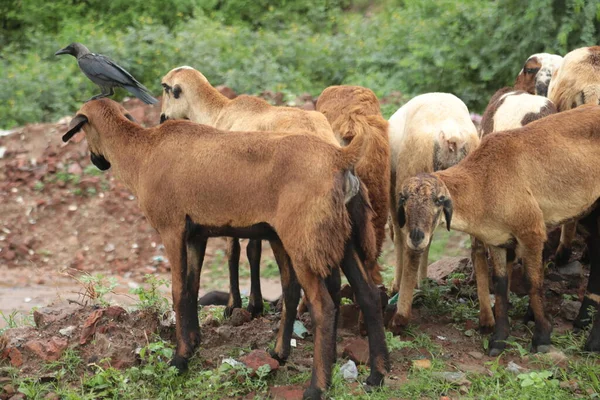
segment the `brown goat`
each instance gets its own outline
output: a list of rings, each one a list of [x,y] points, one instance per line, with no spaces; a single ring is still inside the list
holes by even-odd
[[[84,128],[93,163],[103,171],[113,166],[116,174],[137,197],[141,209],[149,222],[161,235],[172,269],[173,300],[176,317],[177,351],[171,363],[183,371],[200,340],[197,306],[200,275],[208,237],[229,236],[270,240],[281,268],[284,285],[284,308],[296,309],[299,298],[298,282],[308,298],[315,334],[314,364],[311,384],[305,393],[305,398],[319,398],[330,382],[335,353],[335,316],[340,287],[339,265],[356,291],[359,303],[368,321],[371,367],[368,384],[380,385],[388,364],[378,290],[364,267],[374,256],[375,243],[368,200],[364,188],[345,205],[344,178],[360,157],[364,143],[359,137],[350,146],[339,148],[311,135],[267,132],[225,132],[187,121],[169,121],[157,127],[146,129],[129,120],[123,107],[111,100],[103,99],[85,103],[70,124],[70,130],[62,137],[65,142]],[[281,321],[274,353],[281,361],[289,356],[293,319]]]
[[[495,332],[490,341],[490,355],[497,355],[504,349],[509,330],[507,310],[508,302],[508,280],[506,268],[506,249],[515,247],[517,255],[521,258],[530,282],[530,305],[536,320],[532,346],[534,351],[546,351],[549,345],[552,327],[544,312],[542,256],[543,245],[547,237],[546,225],[557,225],[586,214],[600,197],[600,106],[586,106],[577,109],[548,116],[518,129],[487,136],[476,150],[455,166],[443,171],[420,175],[405,182],[402,188],[403,201],[398,209],[398,219],[407,219],[419,215],[436,215],[445,209],[450,216],[449,222],[452,228],[473,235],[489,247],[496,280]],[[435,228],[424,223],[421,228],[430,232]]]
[[[315,109],[325,115],[338,139],[347,145],[358,135],[369,135],[370,139],[362,157],[355,166],[355,172],[368,189],[370,202],[375,212],[373,223],[376,232],[377,248],[377,255],[380,255],[385,237],[385,227],[388,218],[389,206],[390,177],[388,123],[381,114],[379,102],[375,94],[369,89],[358,86],[331,86],[324,90],[319,97]]]
[[[578,48],[570,52],[564,57],[564,61],[551,80],[548,96],[556,105],[559,113],[586,104],[600,104],[600,46]],[[591,317],[589,313],[589,308],[600,307],[600,268],[591,268],[586,293],[579,313],[574,322],[575,327],[582,328],[589,324]],[[569,260],[572,252],[571,245],[576,233],[577,221],[564,225],[561,232],[560,243],[554,258],[555,264],[560,265],[566,264]],[[594,251],[587,246],[588,253]],[[594,247],[599,246],[595,243]]]
[[[275,107],[263,100],[254,96],[242,95],[232,99],[226,97],[213,87],[201,72],[191,67],[179,67],[171,70],[161,79],[164,92],[162,103],[161,122],[167,119],[187,119],[223,130],[236,131],[267,131],[290,132],[304,131],[335,145],[339,145],[327,120],[321,113],[288,107]],[[260,283],[260,270],[261,242],[256,240],[250,240],[247,249],[251,272],[251,286],[248,309],[254,317],[263,313],[263,304]],[[239,268],[240,246],[238,238],[230,238],[228,242],[228,252],[230,279],[230,296],[228,305],[225,309],[225,315],[229,316],[234,308],[241,308],[241,298],[239,290]]]

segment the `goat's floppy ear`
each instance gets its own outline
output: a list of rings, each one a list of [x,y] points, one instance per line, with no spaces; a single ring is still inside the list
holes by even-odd
[[[81,114],[77,114],[71,121],[69,125],[70,129],[64,134],[62,138],[63,142],[66,142],[70,140],[75,134],[79,132],[84,124],[88,122],[88,118],[85,115]]]
[[[179,98],[182,91],[181,85],[177,84],[173,86],[173,95],[175,99],[177,99]]]
[[[405,199],[401,197],[398,202],[397,212],[397,216],[399,227],[401,228],[405,225],[406,221],[406,217],[404,208],[405,200]]]
[[[450,231],[451,222],[452,218],[453,210],[452,200],[448,198],[443,201],[443,209],[444,215],[446,220],[447,230]]]

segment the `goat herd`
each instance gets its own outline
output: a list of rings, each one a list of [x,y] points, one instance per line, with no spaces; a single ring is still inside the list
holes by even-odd
[[[258,274],[262,240],[269,240],[281,273],[284,305],[272,357],[283,363],[290,354],[290,339],[302,288],[314,330],[314,357],[311,383],[304,398],[319,398],[329,384],[336,355],[336,317],[340,302],[340,268],[353,288],[362,313],[361,321],[368,334],[370,354],[369,385],[380,386],[389,367],[379,289],[381,267],[377,263],[390,213],[397,261],[393,290],[399,293],[397,311],[387,327],[396,333],[409,323],[414,288],[427,274],[427,258],[433,232],[438,224],[470,234],[480,309],[480,329],[491,332],[490,355],[499,355],[509,334],[508,291],[512,265],[519,258],[527,272],[531,311],[535,320],[532,351],[546,351],[550,347],[552,326],[544,311],[542,252],[548,226],[563,224],[556,262],[567,262],[577,224],[586,234],[591,267],[588,289],[574,326],[589,326],[593,309],[600,304],[600,210],[595,207],[600,195],[600,47],[579,48],[563,57],[542,53],[528,58],[513,87],[501,89],[491,98],[478,132],[463,101],[448,93],[428,93],[413,98],[386,121],[381,114],[378,99],[370,89],[356,86],[333,86],[322,91],[314,111],[273,106],[258,98],[244,95],[228,100],[198,71],[190,67],[175,68],[163,77],[161,125],[144,129],[117,103],[104,97],[86,102],[72,120],[63,141],[84,129],[93,163],[102,171],[111,167],[135,195],[148,221],[159,232],[172,267],[172,289],[176,323],[177,351],[171,363],[183,371],[200,342],[198,299],[200,275],[208,237],[229,236],[230,296],[226,313],[241,305],[237,278],[240,252],[239,238],[247,238],[252,281],[249,309],[254,316],[263,312]],[[585,350],[600,351],[600,318],[595,319]],[[488,261],[492,263],[496,301],[492,312],[488,276]]]

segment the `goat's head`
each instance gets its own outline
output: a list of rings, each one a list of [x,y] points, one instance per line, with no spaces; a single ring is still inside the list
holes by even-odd
[[[171,70],[163,77],[162,82],[163,89],[162,106],[160,120],[161,124],[168,119],[190,119],[193,112],[193,110],[189,95],[190,89],[196,87],[198,83],[209,83],[203,74],[191,67],[187,66],[182,66]]]
[[[445,217],[447,229],[449,230],[452,216],[452,201],[446,185],[435,175],[427,174],[421,174],[405,180],[398,194],[397,215],[398,222],[401,229],[406,225],[408,234],[406,245],[411,249],[417,251],[423,251],[427,246],[435,230],[441,219],[441,213]]]
[[[106,98],[94,100],[88,102],[83,105],[69,124],[69,130],[63,135],[62,140],[66,142],[83,129],[86,135],[91,157],[92,163],[101,170],[107,170],[112,166],[105,156],[106,153],[103,141],[103,134],[111,133],[116,127],[111,124],[116,118],[125,117],[131,121],[135,122],[134,118],[127,112],[123,106],[116,102]]]
[[[554,72],[560,65],[563,59],[561,56],[547,53],[540,53],[530,56],[526,61],[515,82],[515,89],[524,90],[531,94],[547,96],[548,91],[548,87]]]

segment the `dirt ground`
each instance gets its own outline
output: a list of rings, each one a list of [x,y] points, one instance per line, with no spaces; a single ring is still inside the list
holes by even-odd
[[[10,322],[8,317],[15,310],[27,313],[36,306],[40,309],[34,316],[36,326],[8,330],[0,351],[24,345],[19,366],[24,374],[39,373],[39,358],[46,359],[68,347],[77,346],[83,350],[82,355],[89,363],[107,355],[112,358],[112,365],[124,367],[136,364],[135,350],[147,344],[149,334],[158,333],[166,339],[173,339],[173,324],[159,322],[167,317],[123,309],[137,300],[129,291],[143,285],[146,273],[170,281],[170,268],[158,235],[143,217],[134,198],[109,171],[101,173],[91,165],[86,143],[80,135],[66,145],[61,142],[61,135],[68,129],[66,119],[56,124],[31,124],[0,137],[0,281],[0,329]],[[442,349],[444,359],[458,370],[487,370],[491,358],[486,356],[478,334],[465,334],[476,329],[473,318],[458,322],[450,315],[432,315],[430,309],[416,304],[413,317],[421,331]],[[273,341],[278,321],[277,314],[270,314],[239,326],[212,320],[202,328],[202,343],[199,356],[206,367],[215,367],[234,347],[264,348]],[[548,311],[554,318],[554,334],[571,330],[571,325],[561,312],[565,295],[581,299],[586,279],[571,279],[554,272],[547,276]],[[201,283],[201,294],[213,289],[226,290],[228,274],[224,257],[225,239],[216,238],[209,241]],[[83,279],[88,274],[101,274],[115,279],[118,286],[105,297],[114,306],[101,308],[77,304],[85,302]],[[426,357],[429,350],[419,347],[392,352],[392,371],[388,380],[390,386],[404,383],[415,359]],[[338,349],[341,357],[348,341],[357,338],[355,305],[347,304],[342,311]],[[312,363],[312,343],[298,340],[298,347],[293,350],[293,362],[286,367],[291,373],[309,371]],[[159,106],[142,106],[136,100],[124,103],[137,120],[149,126],[158,123]],[[279,277],[272,276],[262,279],[264,298],[276,300],[281,292]],[[454,246],[454,255],[467,256],[469,252],[455,236],[449,245]],[[393,249],[388,241],[384,255],[384,265],[393,266]],[[266,244],[263,253],[263,267],[267,269],[273,258]],[[247,273],[242,279],[242,291],[249,291]],[[518,357],[508,355],[500,361],[505,364]],[[162,293],[169,298],[169,288],[161,286]],[[466,279],[457,285],[474,286]],[[525,327],[515,334],[528,334]],[[60,332],[70,327],[70,336]],[[527,361],[519,360],[519,364],[527,368]],[[243,255],[243,269],[249,268]],[[304,320],[309,328],[310,320],[305,315]],[[132,357],[119,358],[122,353]]]

